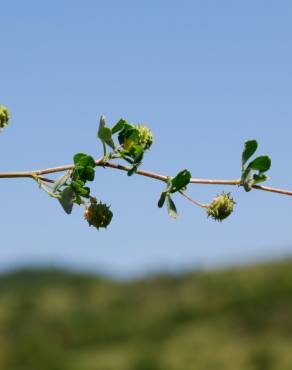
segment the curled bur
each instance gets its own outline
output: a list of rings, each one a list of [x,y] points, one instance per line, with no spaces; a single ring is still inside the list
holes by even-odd
[[[4,106],[0,105],[0,129],[2,129],[6,127],[8,125],[10,116],[8,109]]]
[[[111,221],[113,216],[113,214],[111,211],[109,206],[101,202],[97,202],[96,198],[91,198],[89,207],[87,207],[85,211],[84,216],[87,221],[89,225],[95,227],[96,229],[103,228],[107,228]]]

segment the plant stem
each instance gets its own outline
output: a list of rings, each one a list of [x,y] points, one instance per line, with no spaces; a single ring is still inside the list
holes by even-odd
[[[209,206],[209,204],[204,204],[197,201],[190,197],[189,195],[182,191],[179,191],[180,194],[192,203],[202,208],[207,209]]]
[[[35,178],[36,175],[43,181],[48,182],[52,182],[54,181],[40,176],[60,172],[71,170],[75,166],[72,164],[61,166],[31,171],[5,172],[0,173],[0,179],[9,178]],[[192,178],[190,182],[192,184],[215,185],[224,185],[241,186],[241,180],[239,179],[230,180],[216,179],[210,179]],[[104,163],[104,157],[96,160],[96,166],[115,169],[124,171],[128,171],[131,169],[129,167],[114,163],[108,162]],[[254,185],[253,188],[259,190],[281,194],[289,196],[292,196],[292,191],[284,189],[257,185]],[[137,170],[136,174],[154,179],[163,182],[167,182],[168,176],[148,171],[142,170]]]

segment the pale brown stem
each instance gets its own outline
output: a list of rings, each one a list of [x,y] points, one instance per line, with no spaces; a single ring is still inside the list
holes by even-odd
[[[203,208],[207,209],[209,206],[209,204],[204,204],[197,201],[190,197],[189,195],[182,191],[179,191],[180,194],[192,203],[202,208]]]
[[[238,185],[238,187],[241,183],[241,180],[239,179],[231,180],[227,180],[209,179],[191,179],[190,183],[197,184],[207,184],[224,185]]]
[[[0,178],[35,178],[35,176],[40,176],[42,181],[53,182],[53,180],[42,177],[42,175],[50,174],[60,172],[67,171],[73,169],[74,165],[72,164],[61,166],[31,171],[9,172],[4,172],[0,173]],[[242,183],[240,179],[228,180],[214,179],[210,179],[192,178],[190,183],[195,184],[218,185],[229,185],[238,186]],[[253,188],[259,190],[281,194],[285,195],[292,196],[292,191],[284,189],[257,185],[254,185]],[[104,163],[104,158],[101,158],[95,161],[96,165],[100,167],[117,169],[118,170],[127,171],[130,169],[129,167],[114,163]],[[143,170],[137,170],[136,174],[158,180],[166,183],[169,177],[167,176],[152,172]],[[186,197],[186,194],[182,195]]]
[[[276,193],[285,195],[292,196],[292,191],[291,191],[284,189],[270,187],[257,185],[254,185],[253,188],[256,189],[264,191]]]

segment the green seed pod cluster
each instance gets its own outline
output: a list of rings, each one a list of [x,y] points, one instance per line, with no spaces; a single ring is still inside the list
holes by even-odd
[[[207,210],[207,213],[208,217],[212,217],[215,220],[220,222],[228,217],[233,211],[233,207],[235,203],[233,199],[230,197],[230,193],[225,193],[223,192],[215,198],[213,200],[209,206]]]
[[[153,135],[150,129],[147,127],[141,124],[137,125],[135,125],[135,128],[138,129],[139,133],[139,138],[137,144],[141,145],[144,149],[145,150],[149,149],[151,146],[153,142]]]
[[[130,151],[134,147],[132,146],[138,145],[142,147],[144,151],[150,148],[153,142],[153,135],[150,129],[147,127],[141,124],[135,125],[130,125],[128,124],[120,133],[118,138],[121,145],[125,150]]]
[[[1,129],[8,125],[9,120],[10,116],[8,109],[4,106],[0,105],[0,129]]]
[[[86,210],[84,214],[85,219],[86,219],[89,224],[89,226],[93,226],[98,229],[101,228],[106,228],[110,223],[112,219],[113,215],[114,214],[110,211],[110,207],[103,203],[97,203],[97,202],[96,198],[91,198],[90,202],[91,204]]]

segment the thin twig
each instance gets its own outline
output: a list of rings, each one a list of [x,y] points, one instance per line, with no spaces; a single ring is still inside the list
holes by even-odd
[[[42,169],[31,171],[8,172],[6,172],[0,173],[0,178],[31,178],[35,176],[35,175],[38,176],[60,172],[62,172],[73,169],[75,165],[71,164],[70,165],[66,165],[50,168]],[[103,158],[101,158],[95,161],[95,162],[97,166],[99,166],[103,165]]]
[[[42,175],[51,174],[64,171],[71,170],[75,166],[72,164],[61,166],[31,171],[5,172],[0,173],[0,178],[35,178],[35,176],[39,176],[41,180],[49,183],[53,183],[54,181],[50,179],[42,177]],[[228,180],[214,179],[210,179],[192,178],[190,182],[192,184],[219,185],[226,185],[241,186],[241,179]],[[103,156],[102,158],[95,160],[96,166],[115,169],[125,171],[129,171],[131,167],[124,166],[119,164],[107,162],[105,164]],[[253,188],[259,190],[281,194],[285,195],[292,196],[292,191],[284,189],[257,185],[254,185]],[[164,182],[167,182],[169,176],[167,176],[152,172],[143,170],[137,170],[137,174],[142,176],[147,177]]]
[[[254,185],[253,188],[256,189],[264,191],[276,193],[285,195],[292,196],[292,191],[291,191],[284,189],[270,187],[257,185]]]
[[[51,183],[53,184],[55,181],[51,179],[46,178],[41,176],[39,176],[39,179],[44,182]]]
[[[203,208],[207,209],[209,206],[209,204],[204,204],[197,201],[190,197],[189,195],[182,191],[179,191],[179,193],[192,203],[202,208]]]
[[[197,184],[207,184],[224,185],[238,185],[238,187],[241,183],[241,180],[239,179],[231,180],[227,180],[209,179],[193,179],[195,178],[191,179],[190,183]]]
[[[143,176],[148,177],[165,182],[167,182],[168,177],[164,175],[159,174],[152,172],[142,170],[138,170],[137,169],[136,174]],[[130,169],[130,167],[124,166],[119,164],[111,163],[106,163],[105,162],[104,167],[107,167],[124,171],[129,171]]]

